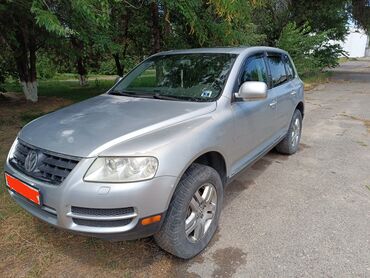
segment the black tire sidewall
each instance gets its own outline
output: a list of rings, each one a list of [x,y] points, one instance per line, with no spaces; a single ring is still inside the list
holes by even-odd
[[[298,150],[300,142],[302,130],[302,116],[300,111],[299,110],[295,110],[295,111],[292,118],[288,133],[289,146],[291,150],[291,153],[295,153]],[[298,117],[300,124],[299,134],[299,138],[297,143],[296,146],[293,147],[291,141],[292,143],[292,137],[291,132],[293,128],[293,125],[295,121]]]
[[[162,248],[178,257],[186,259],[193,257],[201,252],[209,243],[217,230],[219,218],[221,213],[223,200],[223,187],[221,179],[218,173],[212,168],[208,166],[199,164],[193,164],[188,170],[183,179],[179,182],[169,206],[169,209],[162,227],[168,235],[169,232],[172,238],[176,239],[176,243],[172,246],[164,246],[160,243],[163,241],[163,235],[161,235],[159,240],[156,239],[158,243]],[[212,184],[216,190],[217,194],[217,203],[215,216],[209,228],[204,237],[196,242],[191,242],[187,237],[185,233],[185,220],[190,202],[194,194],[200,187],[207,183]]]
[[[276,150],[280,153],[290,155],[296,153],[299,148],[300,138],[301,140],[302,127],[302,123],[303,121],[301,112],[297,109],[296,109],[293,114],[292,118],[290,122],[288,130],[286,135],[280,143],[276,146]],[[292,134],[293,122],[298,118],[300,122],[300,124],[299,139],[297,144],[293,148],[291,141],[292,137],[291,132]]]

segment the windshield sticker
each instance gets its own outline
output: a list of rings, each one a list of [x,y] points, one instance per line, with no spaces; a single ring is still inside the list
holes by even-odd
[[[201,95],[201,97],[205,97],[210,98],[212,95],[212,91],[208,90],[204,90]]]

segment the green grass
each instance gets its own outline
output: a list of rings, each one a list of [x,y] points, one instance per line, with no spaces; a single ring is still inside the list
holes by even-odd
[[[52,81],[59,80],[59,81],[70,80],[76,80],[78,79],[78,75],[74,73],[57,73],[52,79]],[[88,76],[88,80],[93,81],[96,79],[103,79],[110,80],[114,80],[118,77],[117,76],[111,75],[93,74],[90,73]]]
[[[307,91],[311,90],[317,86],[317,85],[328,82],[329,79],[332,74],[331,72],[318,72],[313,74],[300,76],[303,82],[304,82],[305,90]]]
[[[39,96],[50,96],[59,97],[72,100],[73,101],[80,101],[103,93],[113,86],[114,80],[97,79],[93,80],[90,79],[87,85],[81,87],[76,79],[76,81],[56,80],[47,80],[38,82],[38,92]],[[18,82],[11,82],[6,84],[5,85],[5,89],[9,92],[23,92]]]
[[[301,76],[301,77],[304,82],[311,83],[319,83],[324,82],[333,74],[330,72],[316,72],[318,73],[307,75],[305,75]]]

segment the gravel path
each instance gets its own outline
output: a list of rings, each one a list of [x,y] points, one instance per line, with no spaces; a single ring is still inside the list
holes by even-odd
[[[226,194],[226,202],[221,219],[220,228],[211,246],[194,262],[186,263],[186,272],[205,277],[215,276],[226,277],[323,277],[370,277],[370,82],[342,82],[342,76],[334,75],[333,81],[306,93],[306,114],[303,126],[302,144],[298,153],[289,157],[280,155],[272,152],[254,165],[228,187]]]

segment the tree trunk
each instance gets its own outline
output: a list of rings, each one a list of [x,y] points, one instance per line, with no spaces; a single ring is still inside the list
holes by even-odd
[[[25,95],[26,99],[31,101],[33,102],[37,102],[38,100],[38,94],[37,81],[31,81],[27,82],[25,81],[21,81],[22,90]]]
[[[87,71],[83,62],[83,60],[81,56],[77,58],[77,72],[79,76],[79,82],[80,86],[83,86],[87,84],[86,75]]]
[[[34,39],[32,38],[29,39],[28,43],[25,42],[23,37],[17,37],[18,41],[21,42],[19,52],[15,57],[16,62],[20,81],[22,88],[22,90],[27,100],[34,102],[38,101],[37,79],[36,68],[36,47]]]
[[[155,0],[153,0],[151,4],[151,13],[152,25],[153,45],[153,53],[156,53],[160,51],[161,47],[161,32],[159,22],[159,15],[157,1]]]
[[[170,14],[169,10],[166,6],[164,9],[165,18],[164,25],[164,35],[169,35],[171,33],[171,29]]]
[[[123,73],[123,68],[119,58],[119,54],[118,53],[114,53],[116,54],[113,54],[113,59],[114,57],[116,67],[117,73],[118,76],[122,77],[124,72]]]
[[[71,40],[72,47],[74,48],[76,53],[78,53],[76,59],[76,68],[78,76],[80,86],[83,86],[87,84],[87,77],[86,79],[87,70],[85,66],[83,55],[84,46],[82,41],[74,37],[72,37]]]

